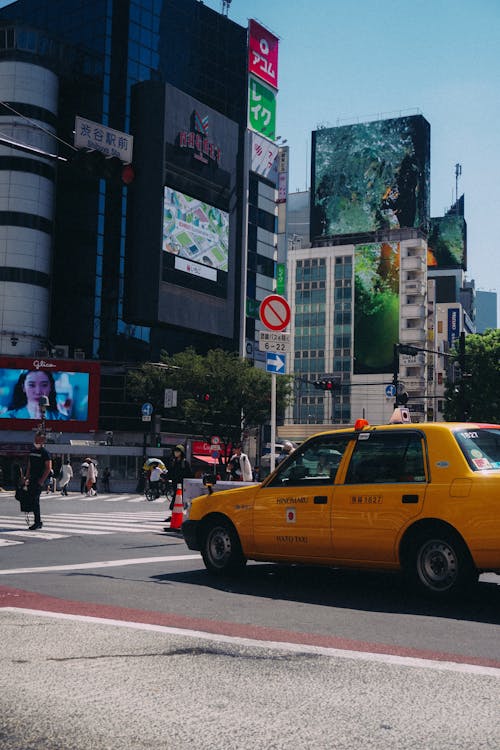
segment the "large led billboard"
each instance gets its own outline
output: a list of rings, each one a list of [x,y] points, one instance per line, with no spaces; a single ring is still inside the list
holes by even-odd
[[[421,115],[323,129],[313,132],[312,152],[311,238],[335,236],[401,228],[428,228],[430,211],[430,125]]]
[[[98,415],[100,376],[100,368],[98,363],[84,361],[58,360],[38,358],[0,357],[0,429],[28,430],[41,425],[42,415],[40,399],[47,396],[48,403],[44,416],[46,426],[55,431],[87,432],[98,427]]]
[[[466,268],[466,224],[463,216],[449,214],[442,217],[431,218],[428,239],[428,266],[432,268],[447,269]]]
[[[399,290],[400,248],[399,243],[389,243],[383,242],[355,246],[355,266],[354,270],[355,284],[354,313],[354,361],[353,370],[354,374],[391,373],[393,365],[393,344],[399,340]]]
[[[228,272],[229,234],[229,214],[204,202],[169,187],[164,188],[164,198],[162,250],[188,261],[187,268],[185,263],[179,270],[211,278],[210,272],[196,266],[208,267],[213,270],[212,275],[217,278],[216,270]]]

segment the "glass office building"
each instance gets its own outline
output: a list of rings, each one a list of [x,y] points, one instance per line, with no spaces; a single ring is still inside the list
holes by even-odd
[[[133,120],[141,119],[132,109],[132,87],[143,82],[167,83],[237,124],[243,145],[247,103],[247,30],[195,0],[18,0],[0,10],[0,68],[20,80],[28,72],[32,79],[33,103],[28,102],[22,86],[2,91],[2,100],[13,105],[14,111],[1,109],[0,124],[26,123],[28,118],[60,140],[51,139],[51,151],[71,161],[75,115],[128,134]],[[42,172],[51,185],[53,200],[35,220],[40,207],[16,212],[16,218],[0,210],[0,229],[21,224],[22,231],[32,231],[33,222],[43,238],[47,235],[44,266],[37,270],[34,259],[14,281],[19,285],[29,281],[30,298],[38,285],[43,291],[35,296],[50,317],[42,327],[31,332],[32,339],[41,343],[49,331],[52,341],[70,345],[70,351],[82,350],[86,356],[107,360],[131,360],[158,357],[161,350],[195,345],[200,351],[219,344],[238,350],[239,320],[234,321],[230,333],[204,335],[193,329],[175,333],[163,322],[152,319],[146,322],[125,318],[126,264],[129,203],[133,199],[134,185],[127,188],[85,174],[78,166],[7,150],[9,164],[0,161],[0,168],[32,175]],[[238,175],[237,194],[241,196],[243,181],[243,148],[238,149],[236,169]],[[49,77],[47,105],[33,81],[37,77],[44,80]],[[241,232],[242,214],[237,215],[234,231]],[[241,294],[241,284],[235,281],[236,294]],[[141,164],[133,164],[140,174]]]

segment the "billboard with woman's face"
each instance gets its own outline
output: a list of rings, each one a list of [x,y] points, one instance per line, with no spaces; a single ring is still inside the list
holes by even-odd
[[[62,360],[0,357],[0,428],[25,430],[37,426],[45,419],[46,426],[58,431],[66,431],[85,432],[91,429],[97,429],[99,396],[99,365],[94,362]]]

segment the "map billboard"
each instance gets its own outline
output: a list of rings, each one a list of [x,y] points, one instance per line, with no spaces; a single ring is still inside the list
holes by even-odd
[[[393,344],[399,340],[399,288],[400,248],[399,243],[382,242],[357,245],[355,249],[354,277],[355,281],[354,316],[354,374],[392,373],[393,365]]]
[[[311,238],[335,236],[401,228],[418,228],[427,229],[430,215],[430,125],[421,115],[411,116],[317,130],[313,132],[312,155]]]
[[[182,270],[195,275],[204,275],[202,269],[196,269],[196,265],[227,272],[228,268],[229,228],[229,214],[202,201],[166,186],[164,192],[162,250],[189,261],[189,264],[182,263]]]

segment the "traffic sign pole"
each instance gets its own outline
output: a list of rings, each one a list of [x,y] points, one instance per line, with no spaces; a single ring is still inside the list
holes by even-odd
[[[270,435],[271,443],[270,466],[271,474],[275,468],[275,448],[274,448],[276,440],[276,374],[274,371],[271,375],[271,437]]]

